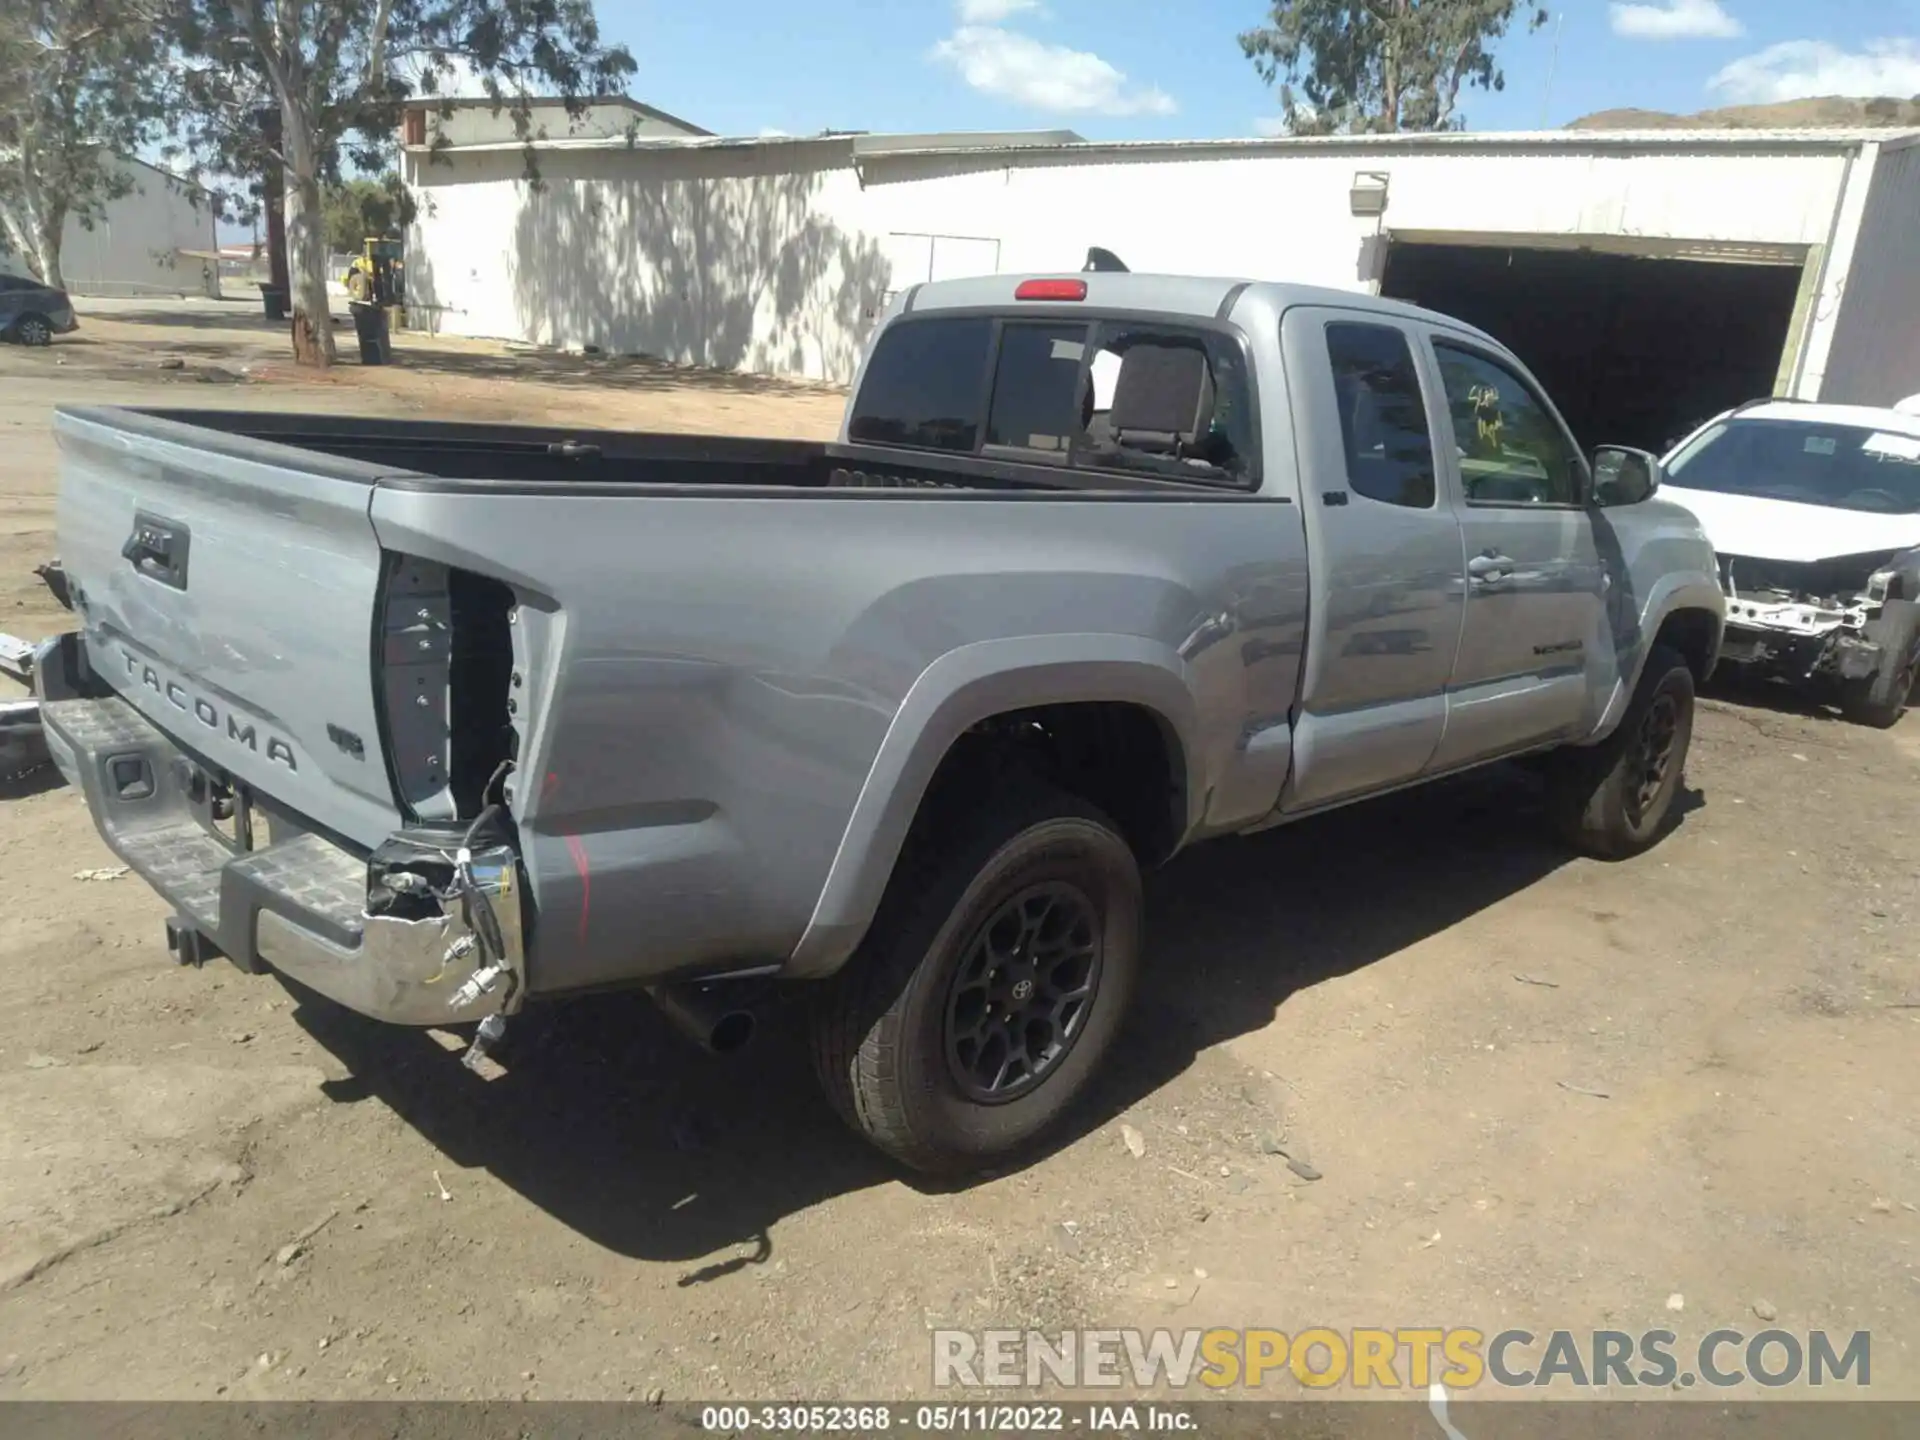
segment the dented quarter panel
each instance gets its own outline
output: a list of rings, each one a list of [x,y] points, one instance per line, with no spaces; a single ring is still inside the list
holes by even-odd
[[[536,993],[788,959],[820,909],[819,941],[860,929],[914,791],[855,825],[857,807],[885,745],[918,785],[958,729],[1003,709],[1060,700],[1121,700],[1154,707],[1184,750],[1189,828],[1204,832],[1213,813],[1237,825],[1272,808],[1284,773],[1241,733],[1250,712],[1286,713],[1297,683],[1305,615],[1306,556],[1297,506],[1257,497],[1201,494],[1176,500],[882,491],[755,497],[544,495],[381,489],[372,518],[386,547],[492,573],[520,590],[530,716],[513,800],[538,915],[529,972]],[[842,870],[844,889],[826,890],[837,858],[879,835],[882,865]],[[980,681],[968,659],[992,657]]]

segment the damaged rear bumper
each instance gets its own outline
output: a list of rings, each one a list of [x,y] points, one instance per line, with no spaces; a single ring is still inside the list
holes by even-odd
[[[115,854],[177,909],[168,936],[181,960],[197,960],[214,948],[251,973],[269,968],[361,1014],[390,1023],[419,1026],[460,1024],[518,1010],[526,991],[522,893],[516,858],[504,844],[473,852],[467,874],[454,882],[460,833],[405,831],[371,855],[357,852],[273,809],[242,806],[237,836],[219,829],[224,782],[118,696],[44,698],[41,714],[50,756],[65,778],[84,794],[96,826]]]

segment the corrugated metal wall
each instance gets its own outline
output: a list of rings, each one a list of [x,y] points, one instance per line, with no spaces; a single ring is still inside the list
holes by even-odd
[[[1377,285],[1381,227],[1462,241],[1476,234],[1550,238],[1599,237],[1659,254],[1666,238],[1743,255],[1750,247],[1807,249],[1829,241],[1848,170],[1845,149],[1748,141],[1737,147],[1670,145],[1643,151],[1560,145],[1522,149],[1452,145],[1422,150],[1167,147],[1142,153],[1038,147],[950,154],[853,152],[846,140],[543,154],[544,194],[525,188],[518,154],[407,158],[424,203],[409,252],[409,291],[431,323],[449,332],[640,351],[697,363],[840,380],[849,378],[878,303],[904,281],[971,273],[1077,270],[1091,245],[1112,249],[1134,270],[1288,280],[1364,292]],[[1390,192],[1384,217],[1354,215],[1349,194],[1358,172],[1385,173]],[[1821,294],[1820,316],[1837,314],[1837,295]]]
[[[1877,159],[1841,299],[1826,370],[1818,398],[1829,402],[1887,405],[1920,392],[1920,144],[1882,150]]]

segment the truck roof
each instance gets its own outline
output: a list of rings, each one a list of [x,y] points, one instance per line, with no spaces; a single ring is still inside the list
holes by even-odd
[[[1498,345],[1492,336],[1458,319],[1402,302],[1359,292],[1284,282],[1107,271],[1085,271],[1048,274],[1003,274],[920,284],[911,291],[903,309],[913,313],[942,309],[1006,308],[1014,301],[1016,288],[1028,280],[1079,280],[1088,286],[1084,304],[1095,308],[1172,314],[1200,318],[1215,318],[1228,298],[1240,290],[1266,301],[1276,313],[1299,304],[1362,310],[1441,324]]]

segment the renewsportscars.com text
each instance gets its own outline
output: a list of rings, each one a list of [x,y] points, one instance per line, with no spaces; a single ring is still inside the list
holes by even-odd
[[[1871,1384],[1871,1333],[1716,1330],[1689,1341],[1670,1331],[1484,1331],[1467,1327],[1313,1328],[1290,1333],[1272,1329],[1019,1331],[933,1331],[933,1382],[936,1387],[1157,1387],[1256,1388],[1289,1380],[1311,1389],[1426,1389],[1434,1383],[1462,1391],[1490,1383],[1505,1388],[1609,1388],[1849,1386],[1863,1389]]]

